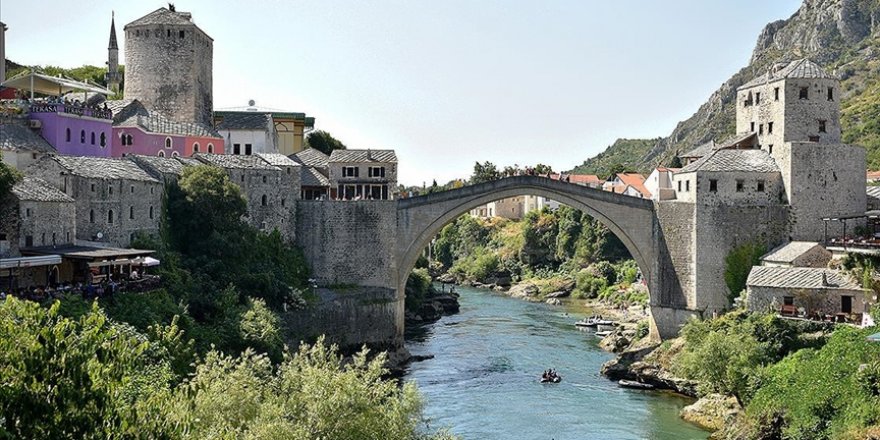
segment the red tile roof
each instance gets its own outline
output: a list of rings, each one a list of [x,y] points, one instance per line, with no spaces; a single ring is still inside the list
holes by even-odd
[[[645,177],[640,174],[636,173],[617,173],[617,178],[626,185],[633,187],[637,191],[642,194],[643,198],[650,198],[651,194],[644,185]]]
[[[880,179],[880,171],[867,171],[867,179],[873,180],[877,180]]]

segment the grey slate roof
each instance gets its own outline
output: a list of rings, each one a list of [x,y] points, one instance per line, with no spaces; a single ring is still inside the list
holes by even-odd
[[[798,289],[834,289],[861,290],[860,286],[852,281],[846,274],[836,270],[821,268],[800,268],[753,266],[747,280],[747,287],[768,287]],[[823,282],[823,274],[827,283]]]
[[[56,153],[56,150],[38,134],[26,126],[22,123],[0,123],[0,149],[10,151],[20,150],[44,153]]]
[[[256,155],[271,165],[282,167],[297,167],[301,166],[301,164],[282,154],[274,153],[257,153]]]
[[[194,158],[190,157],[185,157],[179,156],[174,158],[176,160],[186,166],[195,166],[204,165],[204,163]]]
[[[105,101],[108,108],[112,113],[114,117],[114,122],[116,122],[118,116],[119,120],[126,120],[131,115],[123,115],[120,113],[127,109],[131,104],[136,103],[139,105],[144,115],[148,114],[138,100],[132,99],[121,99],[117,100],[109,100]]]
[[[351,149],[344,150],[332,150],[330,157],[329,162],[371,162],[394,163],[398,161],[394,150]]]
[[[215,112],[215,117],[220,117],[221,121],[214,126],[218,130],[265,130],[272,125],[272,119],[270,114],[254,112]]]
[[[74,156],[54,156],[53,159],[57,161],[62,167],[68,170],[71,174],[87,178],[106,179],[123,179],[159,182],[133,162],[125,159],[116,159],[96,157]]]
[[[685,153],[679,155],[680,158],[699,158],[705,156],[710,153],[716,149],[716,145],[713,139]]]
[[[301,187],[329,187],[330,185],[329,179],[317,170],[316,168],[308,166],[303,166],[301,169]]]
[[[184,123],[173,121],[165,117],[154,112],[144,115],[139,110],[125,120],[114,121],[113,125],[119,127],[139,127],[148,132],[154,133],[185,136],[193,136],[223,138],[214,129],[198,123]]]
[[[293,160],[307,166],[326,168],[329,162],[329,156],[316,149],[308,148],[304,150],[289,156]]]
[[[22,180],[13,186],[12,191],[13,195],[20,200],[25,201],[60,202],[74,202],[74,199],[51,185],[47,182],[38,178],[30,176],[25,176]]]
[[[757,172],[762,173],[779,172],[779,169],[774,160],[766,151],[750,149],[748,150],[720,149],[715,151],[688,165],[681,169],[678,173],[685,173],[699,171],[710,171],[721,172],[728,171]]]
[[[172,11],[165,7],[162,7],[148,14],[125,25],[124,29],[126,29],[130,26],[153,25],[182,25],[193,24],[191,20],[191,13]]]
[[[192,156],[205,163],[227,169],[251,169],[278,170],[280,169],[269,164],[259,157],[252,155],[235,155],[217,154],[197,153]]]
[[[866,186],[866,192],[868,197],[872,197],[875,198],[880,199],[880,186]]]
[[[820,245],[816,242],[797,241],[793,241],[777,247],[761,257],[761,260],[770,262],[781,263],[791,263],[796,259],[807,252]]]
[[[180,175],[186,165],[175,158],[170,158],[142,155],[130,155],[125,157],[127,157],[134,161],[138,164],[159,173],[164,174]]]
[[[792,78],[811,78],[834,79],[836,76],[828,74],[821,66],[810,60],[805,58],[800,60],[792,61],[787,65],[774,71],[772,69],[739,87],[738,90],[749,88],[783,79]]]
[[[680,158],[700,158],[705,156],[716,150],[722,149],[735,148],[739,145],[745,144],[747,141],[751,140],[750,145],[754,143],[755,139],[750,139],[756,137],[755,133],[749,132],[744,133],[738,133],[727,138],[722,141],[717,143],[713,140],[699,146],[683,154],[679,155]]]

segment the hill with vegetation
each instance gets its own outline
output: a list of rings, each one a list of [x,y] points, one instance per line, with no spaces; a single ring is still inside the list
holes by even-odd
[[[679,123],[668,137],[653,140],[619,140],[598,155],[585,161],[575,171],[603,174],[619,163],[644,173],[658,165],[668,165],[675,156],[710,140],[723,138],[735,131],[735,97],[737,88],[767,70],[772,64],[808,57],[840,77],[842,93],[841,108],[841,121],[844,142],[865,146],[867,152],[869,169],[880,169],[880,0],[805,0],[801,8],[788,19],[775,21],[767,25],[759,36],[749,64],[725,81],[691,117]]]

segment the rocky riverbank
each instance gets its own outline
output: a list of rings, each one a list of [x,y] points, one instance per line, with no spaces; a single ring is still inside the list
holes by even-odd
[[[407,325],[430,323],[438,320],[443,316],[459,313],[459,295],[453,291],[448,292],[444,290],[438,291],[432,287],[429,291],[429,293],[416,310],[407,309],[405,312],[405,321]]]

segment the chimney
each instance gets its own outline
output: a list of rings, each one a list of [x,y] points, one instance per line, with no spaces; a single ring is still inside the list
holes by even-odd
[[[828,281],[827,272],[826,273],[823,269],[822,276],[822,286],[825,287],[830,287],[830,285]]]

